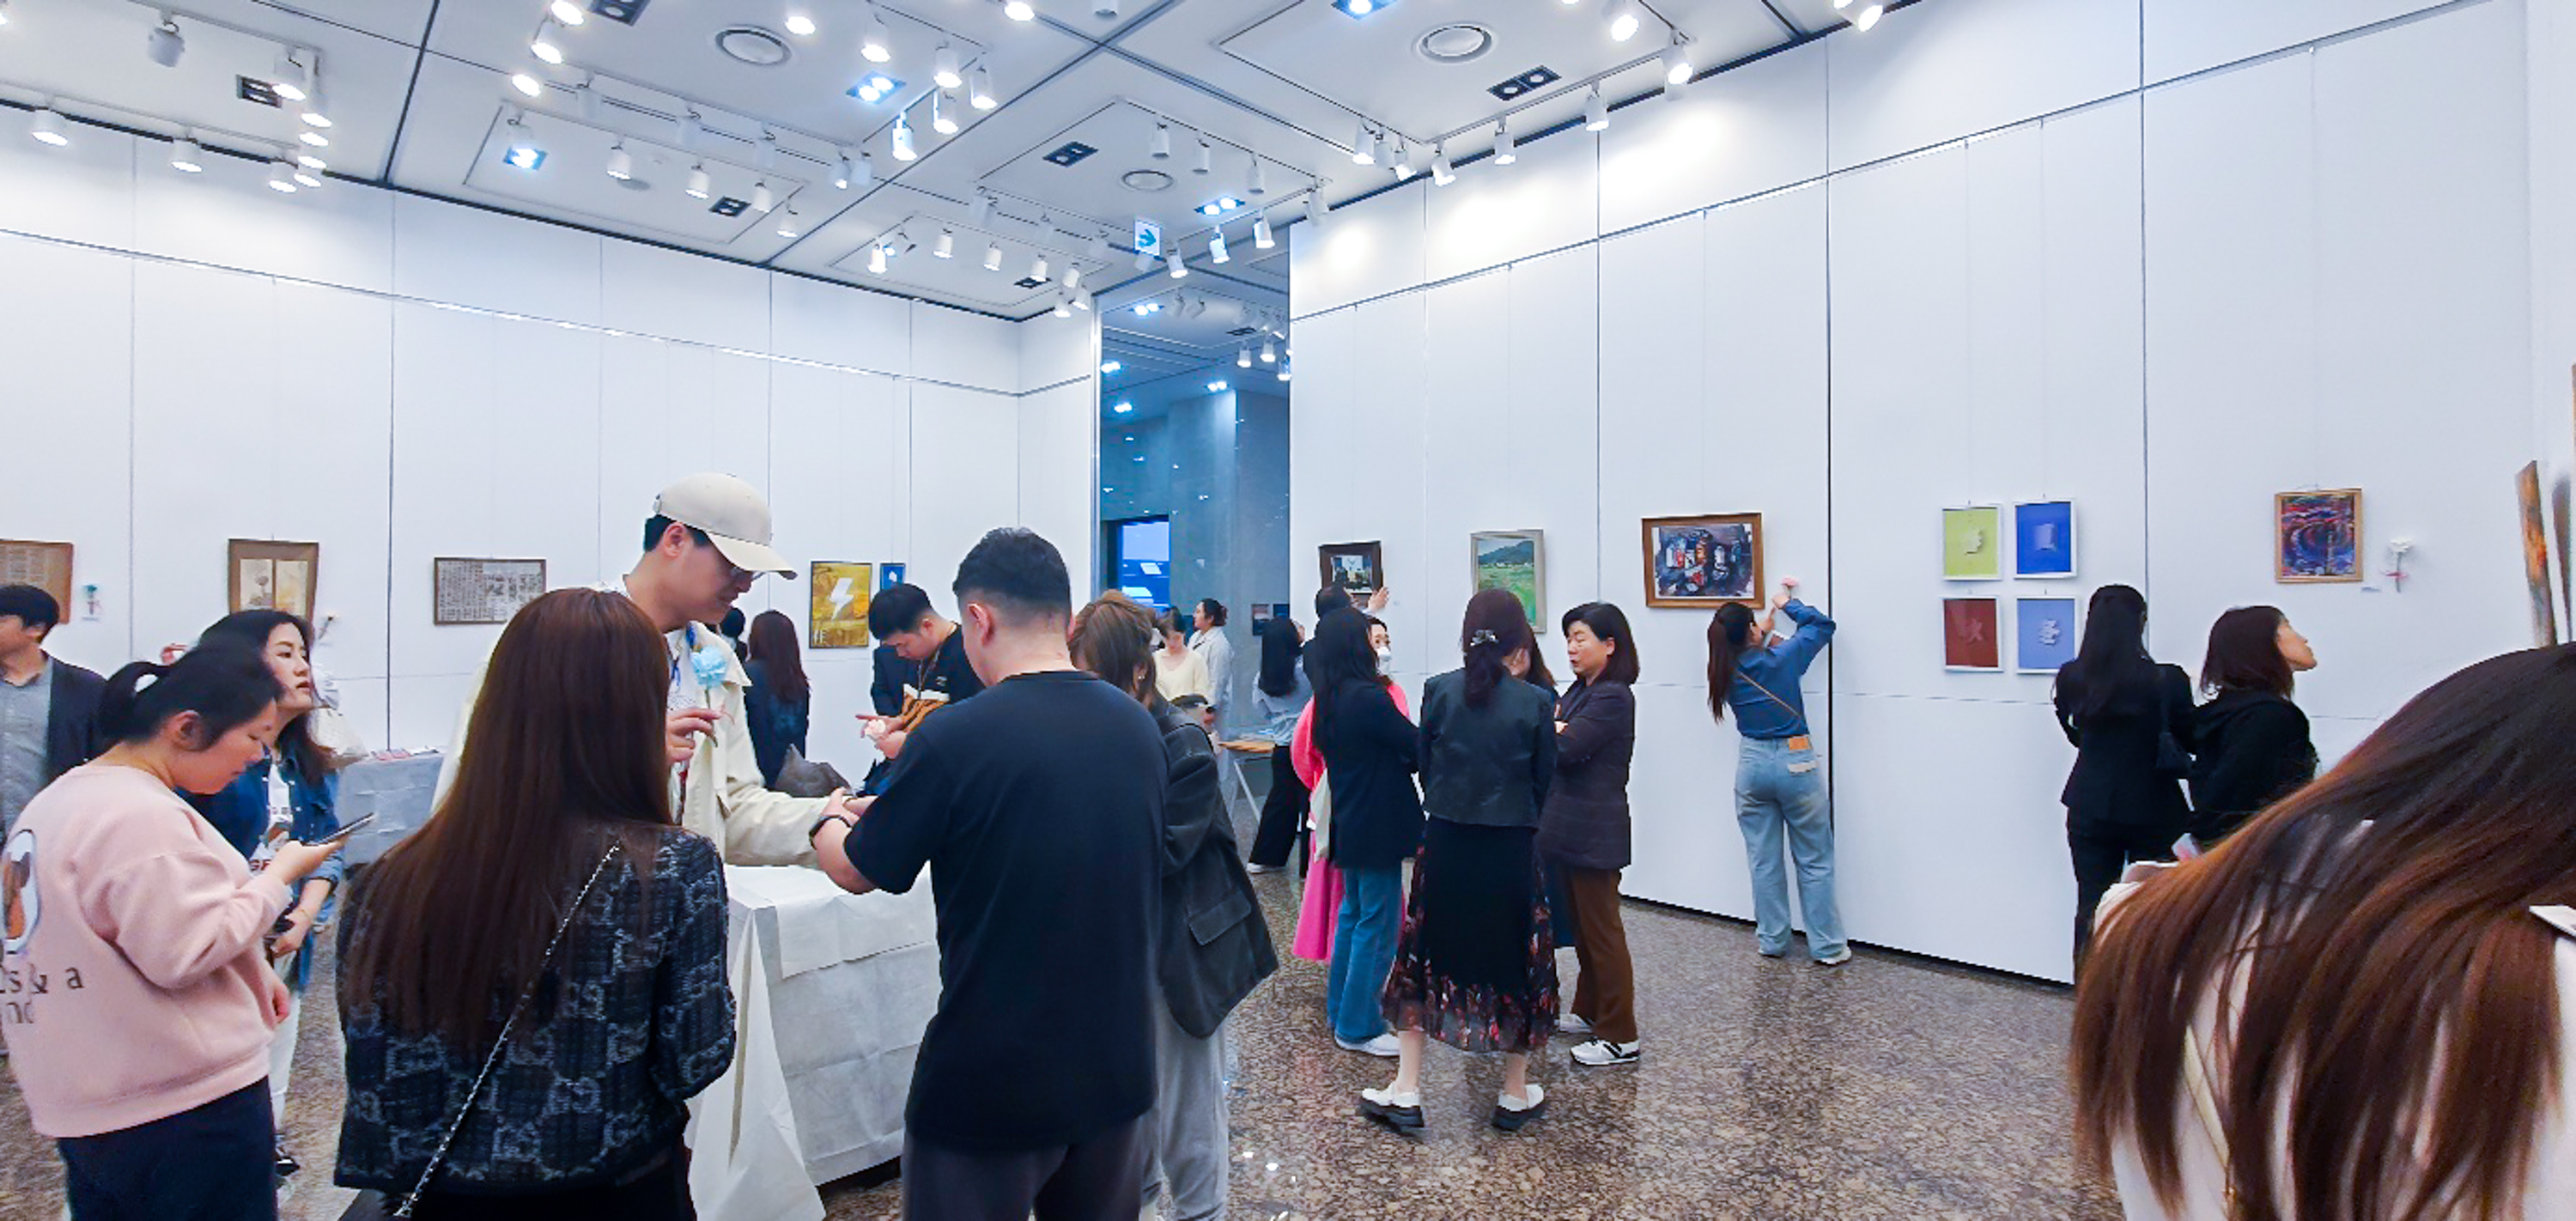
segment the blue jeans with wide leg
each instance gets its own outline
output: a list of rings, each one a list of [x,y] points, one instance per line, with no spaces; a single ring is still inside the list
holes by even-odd
[[[1327,1008],[1335,1036],[1346,1042],[1363,1042],[1387,1031],[1381,997],[1393,964],[1402,902],[1401,865],[1381,867],[1347,867],[1342,870],[1343,895],[1337,915],[1328,978]]]
[[[1747,739],[1742,742],[1736,786],[1740,829],[1745,840],[1754,898],[1758,949],[1769,956],[1786,954],[1791,935],[1790,903],[1783,847],[1796,864],[1800,904],[1807,927],[1810,954],[1819,960],[1838,957],[1846,947],[1834,891],[1834,837],[1824,773],[1813,747],[1792,750],[1792,739]]]

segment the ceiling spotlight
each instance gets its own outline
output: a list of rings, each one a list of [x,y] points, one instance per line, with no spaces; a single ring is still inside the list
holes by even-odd
[[[1253,235],[1256,248],[1266,250],[1274,248],[1276,243],[1272,228],[1265,214],[1257,215],[1253,229]]]
[[[1161,311],[1163,307],[1159,301],[1151,300],[1137,301],[1131,308],[1135,315],[1141,317],[1150,316]]]
[[[1588,131],[1599,132],[1605,130],[1609,125],[1607,100],[1595,85],[1585,106],[1585,125]]]
[[[1117,18],[1120,14],[1119,0],[1094,0],[1093,9],[1095,17],[1108,18]]]
[[[867,268],[872,274],[883,275],[887,273],[887,246],[881,241],[871,245]]]
[[[778,236],[788,239],[796,239],[801,232],[796,213],[792,206],[781,210],[776,232]]]
[[[934,239],[932,250],[934,257],[941,259],[952,259],[954,252],[954,232],[943,228],[938,236]]]
[[[1517,161],[1516,144],[1506,119],[1498,121],[1495,146],[1491,158],[1496,165],[1511,165]]]
[[[1100,373],[1104,375],[1111,375],[1120,371],[1123,367],[1122,363],[1114,359],[1101,362],[1099,366]]]
[[[909,162],[917,158],[913,132],[908,120],[908,112],[898,112],[890,136],[892,152],[898,161]]]
[[[29,126],[29,134],[39,142],[56,147],[66,146],[70,141],[67,133],[65,120],[61,114],[49,107],[37,109],[32,113]]]
[[[1238,368],[1248,369],[1252,367],[1252,353],[1249,347],[1239,348],[1236,364]]]
[[[1417,173],[1410,150],[1406,149],[1401,140],[1397,139],[1390,142],[1391,167],[1397,181],[1406,181]]]
[[[1229,383],[1223,379],[1207,382],[1207,390],[1211,393],[1221,393],[1229,389]],[[1365,0],[1352,0],[1354,7]]]
[[[937,49],[934,56],[935,65],[933,79],[941,89],[959,89],[964,83],[960,70],[958,53],[950,46],[943,42]]]
[[[1230,259],[1223,230],[1219,227],[1211,231],[1209,242],[1210,260],[1216,264],[1228,263]]]
[[[307,188],[318,189],[324,182],[318,167],[308,167],[299,164],[292,173],[294,181]]]
[[[0,26],[4,26],[8,24],[9,20],[7,11],[8,5],[8,0],[0,0]]]
[[[1034,259],[1028,278],[1036,281],[1045,282],[1051,278],[1051,271],[1049,261],[1044,254],[1038,254]]]
[[[866,60],[873,63],[887,63],[891,57],[889,32],[880,14],[871,5],[861,41],[861,53]]]
[[[1190,319],[1201,318],[1209,309],[1209,299],[1203,295],[1186,297],[1182,310],[1182,317]]]
[[[147,34],[147,55],[155,64],[167,68],[175,68],[186,50],[186,42],[168,11],[162,11],[160,23]]]
[[[1195,161],[1192,172],[1197,175],[1206,175],[1212,173],[1212,148],[1203,136],[1198,142]]]
[[[1112,412],[1122,415],[1132,413],[1134,409],[1132,402],[1122,401],[1112,406]],[[1140,311],[1140,313],[1146,313],[1152,311]]]
[[[995,204],[995,199],[991,194],[979,189],[970,205],[969,212],[970,225],[980,228],[989,223]]]
[[[1675,41],[1663,54],[1662,63],[1665,84],[1669,87],[1677,88],[1690,82],[1694,70],[1687,44],[1687,36],[1676,30]]]
[[[997,242],[989,242],[982,262],[985,270],[999,272],[1004,256],[1002,249]]]
[[[1256,153],[1251,159],[1246,189],[1247,195],[1257,198],[1267,194],[1266,179],[1266,168],[1260,157]]]
[[[1277,364],[1277,350],[1274,342],[1266,338],[1260,349],[1259,358],[1262,363],[1269,364]]]
[[[299,187],[294,176],[294,167],[285,160],[281,159],[274,162],[267,182],[271,189],[283,194],[292,194],[298,191]]]
[[[1176,279],[1184,278],[1190,273],[1178,251],[1166,255],[1166,263],[1170,277]]]
[[[561,65],[565,59],[564,53],[554,39],[553,32],[557,28],[550,17],[542,21],[529,46],[530,52],[538,59],[550,65]]]
[[[1365,166],[1376,164],[1375,149],[1379,141],[1376,133],[1363,121],[1360,125],[1355,137],[1351,156],[1354,164]]]
[[[626,150],[622,138],[614,143],[607,156],[605,170],[609,177],[622,181],[632,180],[633,175],[634,159],[631,153]]]
[[[1105,262],[1110,258],[1110,240],[1105,232],[1094,234],[1087,249],[1087,256],[1094,261]]]
[[[1157,261],[1149,249],[1139,249],[1134,252],[1133,265],[1138,272],[1150,272]]]
[[[1289,368],[1283,365],[1278,370],[1276,374],[1276,379],[1281,382],[1289,382],[1291,379],[1291,374]]]
[[[185,173],[200,173],[204,169],[202,148],[192,137],[181,137],[173,142],[169,163],[175,169]]]
[[[584,24],[587,15],[584,9],[572,0],[551,0],[549,10],[557,21],[568,28]]]
[[[969,72],[967,80],[967,92],[970,105],[976,110],[992,110],[998,105],[998,99],[993,89],[990,72],[985,66],[978,64]]]
[[[298,134],[299,141],[306,145],[317,148],[328,147],[330,139],[320,131],[308,129]]]
[[[1637,31],[1640,21],[1635,0],[1611,0],[1607,10],[1610,37],[1615,41],[1624,42],[1631,38]]]
[[[309,127],[326,129],[334,126],[333,122],[322,110],[318,86],[306,107],[299,115],[300,120]]]
[[[278,97],[288,102],[301,102],[306,100],[306,87],[309,77],[304,61],[310,55],[304,48],[289,48],[280,51],[275,61],[271,86]]]
[[[836,185],[845,190],[867,186],[875,180],[875,169],[871,155],[862,151],[854,157],[845,155],[841,159]]]
[[[1004,14],[1011,20],[1021,22],[1032,21],[1036,15],[1033,6],[1025,0],[1009,0],[1004,6]]]
[[[935,92],[931,95],[930,104],[933,129],[942,135],[953,135],[959,130],[960,125],[946,100],[947,94]]]
[[[1050,312],[1056,318],[1070,318],[1072,310],[1073,300],[1070,294],[1059,294]]]
[[[776,204],[775,192],[762,180],[755,183],[749,201],[750,206],[753,210],[765,213],[770,211]]]
[[[1456,177],[1444,143],[1435,147],[1435,151],[1430,165],[1431,172],[1435,185],[1444,187],[1453,183]]]
[[[1069,291],[1080,289],[1084,269],[1078,264],[1074,264],[1070,262],[1061,278],[1063,287]]]
[[[1861,32],[1866,32],[1874,27],[1885,14],[1886,5],[1882,3],[1872,3],[1867,5],[1851,20],[1854,29]]]
[[[308,170],[319,172],[327,169],[327,162],[321,157],[310,151],[299,150],[294,155],[294,159],[298,165]]]
[[[1080,292],[1071,298],[1072,305],[1075,309],[1085,312],[1093,312],[1095,307],[1092,292]]]
[[[1328,209],[1321,198],[1319,189],[1308,194],[1305,206],[1307,222],[1320,228]]]
[[[784,26],[790,34],[800,37],[810,37],[816,32],[817,26],[811,16],[800,8],[790,10],[784,19]]]
[[[1168,126],[1158,122],[1149,143],[1149,156],[1156,160],[1168,160],[1171,156],[1171,144]]]
[[[711,178],[702,163],[693,166],[687,180],[686,193],[690,198],[703,200],[711,197]]]

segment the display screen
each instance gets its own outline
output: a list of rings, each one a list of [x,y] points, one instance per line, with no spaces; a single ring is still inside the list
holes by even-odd
[[[1166,516],[1118,522],[1115,532],[1117,586],[1131,599],[1159,610],[1171,608],[1171,524]]]

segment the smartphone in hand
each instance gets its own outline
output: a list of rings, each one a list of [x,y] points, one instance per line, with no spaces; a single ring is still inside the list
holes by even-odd
[[[370,812],[344,824],[337,830],[319,840],[302,841],[313,844],[322,844],[340,842],[376,819],[378,813]]]

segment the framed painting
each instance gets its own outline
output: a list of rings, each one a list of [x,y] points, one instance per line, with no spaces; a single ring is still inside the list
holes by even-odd
[[[70,619],[76,614],[72,588],[74,552],[73,544],[66,542],[0,540],[0,584],[24,584],[42,589],[55,598],[62,615]]]
[[[2016,667],[2020,672],[2053,674],[2075,658],[2080,635],[2077,604],[2073,598],[2016,598]]]
[[[1548,619],[1544,603],[1545,577],[1543,532],[1538,530],[1470,533],[1472,590],[1504,589],[1518,597],[1535,632],[1545,635]]]
[[[812,561],[809,570],[809,647],[817,650],[867,648],[871,646],[868,619],[874,564],[863,562]]]
[[[1321,585],[1336,586],[1350,594],[1355,601],[1364,600],[1384,585],[1382,542],[1370,541],[1319,545],[1318,550]]]
[[[881,591],[907,582],[907,564],[900,562],[887,562],[879,565],[876,588]]]
[[[1647,518],[1640,524],[1647,605],[1653,608],[1712,608],[1729,602],[1760,603],[1765,586],[1763,575],[1762,519],[1759,513]]]
[[[2363,501],[2360,489],[2285,492],[2276,495],[2275,546],[2276,582],[2284,583],[2360,582],[2363,578],[2360,555],[2363,533]]]
[[[2070,578],[2077,574],[2072,501],[2045,501],[2017,504],[2013,509],[2014,575],[2023,578]]]
[[[274,608],[311,621],[318,574],[318,543],[234,539],[227,542],[227,601],[231,611]]]
[[[1990,672],[2001,670],[2000,619],[1999,599],[1989,597],[1943,599],[1943,632],[1945,668],[1953,670]]]
[[[2522,545],[2531,609],[2532,627],[2537,648],[2558,644],[2558,628],[2550,576],[2549,550],[2537,461],[2527,464],[2517,473],[2516,484],[2521,516]]]
[[[2004,575],[2004,543],[2001,507],[1988,505],[1942,509],[1943,575],[1946,580],[2001,580]]]
[[[439,557],[433,559],[433,625],[505,624],[527,604],[546,592],[546,561],[542,559],[515,559]]]

